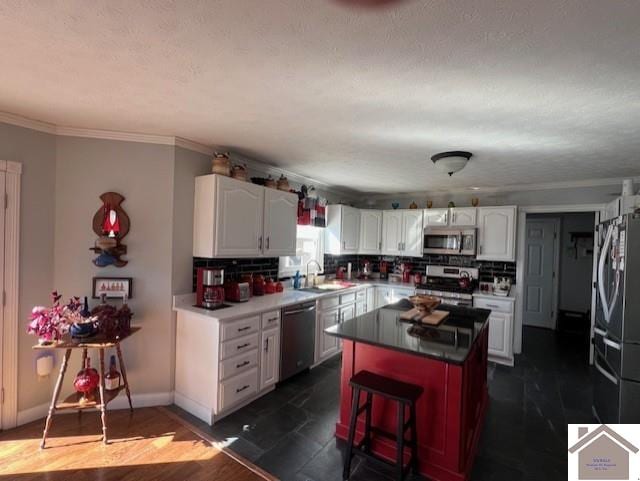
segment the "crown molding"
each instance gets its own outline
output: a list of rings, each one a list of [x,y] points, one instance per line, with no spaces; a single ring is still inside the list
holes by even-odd
[[[209,155],[213,153],[213,147],[204,145],[184,138],[171,136],[127,132],[96,129],[92,129],[63,126],[24,117],[6,112],[0,112],[0,122],[60,136],[65,136],[134,142],[178,146],[186,149],[191,150]]]
[[[35,120],[6,112],[0,111],[0,122],[9,124],[55,135],[57,132],[57,126],[51,123]]]
[[[213,155],[215,150],[213,146],[209,146],[202,144],[180,137],[175,137],[175,146],[183,148],[189,150],[207,155]]]
[[[363,194],[363,196],[373,200],[380,200],[401,198],[408,197],[422,197],[430,195],[435,196],[457,194],[475,194],[479,195],[493,193],[525,191],[551,190],[608,186],[622,186],[622,180],[630,178],[635,182],[640,182],[640,176],[632,176],[630,177],[622,177],[566,181],[530,184],[513,184],[495,187],[482,187],[478,189],[473,189],[469,187],[450,189],[439,189],[424,191],[418,191],[402,193],[389,193],[379,194],[373,193]]]
[[[182,137],[135,133],[117,131],[60,126],[50,123],[36,120],[5,112],[0,112],[0,122],[18,126],[55,135],[64,136],[110,140],[167,145],[171,145],[207,155],[212,155],[216,151],[223,151],[226,149],[211,145],[205,145]],[[232,157],[244,163],[254,170],[264,174],[275,176],[285,175],[290,180],[303,184],[310,184],[335,195],[349,199],[353,199],[358,196],[357,192],[339,189],[318,180],[294,173],[294,172],[231,152]]]

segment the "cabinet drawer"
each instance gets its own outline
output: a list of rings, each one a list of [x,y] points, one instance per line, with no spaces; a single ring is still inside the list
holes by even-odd
[[[319,306],[320,310],[327,310],[336,307],[340,304],[340,301],[339,296],[332,296],[334,297],[324,298],[320,300],[319,301]]]
[[[356,299],[356,293],[348,293],[350,294],[346,294],[340,295],[340,305],[348,304],[350,303],[354,303]]]
[[[254,350],[247,353],[237,356],[232,357],[221,362],[219,366],[219,380],[223,380],[231,377],[257,366],[258,356],[258,350]]]
[[[256,331],[254,334],[240,338],[224,342],[221,345],[221,360],[247,352],[258,347],[258,339],[259,335]]]
[[[474,307],[482,308],[497,312],[501,312],[509,314],[512,313],[513,307],[513,302],[497,299],[474,298]]]
[[[233,377],[223,382],[219,383],[219,412],[232,407],[244,399],[253,395],[257,392],[258,380],[258,371],[256,367],[249,371]]]
[[[280,324],[280,310],[276,311],[272,311],[261,314],[261,324],[262,330],[269,329],[274,327],[278,327]]]
[[[363,289],[356,292],[356,301],[358,302],[366,300],[366,289]]]
[[[236,338],[241,337],[259,330],[260,322],[259,316],[255,316],[222,324],[221,331],[221,341],[225,341]]]

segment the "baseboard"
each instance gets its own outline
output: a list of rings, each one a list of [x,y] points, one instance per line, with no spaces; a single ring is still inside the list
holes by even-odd
[[[152,393],[132,394],[132,403],[135,408],[140,407],[163,406],[172,404],[174,399],[174,392],[162,392],[160,393]],[[39,405],[18,412],[17,421],[18,426],[46,417],[49,409],[49,403]],[[108,405],[108,409],[121,409],[128,408],[128,401],[126,396],[123,392]],[[57,411],[55,415],[62,414],[70,414],[78,412],[74,410],[64,410],[62,411]]]
[[[174,403],[181,408],[210,425],[212,424],[212,416],[213,414],[211,409],[187,397],[176,391],[174,393]]]

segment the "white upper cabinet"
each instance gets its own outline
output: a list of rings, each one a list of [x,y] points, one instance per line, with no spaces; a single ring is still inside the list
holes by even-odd
[[[477,209],[474,207],[467,207],[463,208],[437,209],[424,209],[424,226],[427,227],[450,226],[461,227],[475,227],[477,218]]]
[[[360,211],[353,207],[342,205],[329,205],[327,208],[327,226],[325,230],[325,251],[329,254],[335,255],[350,254],[356,254],[359,248],[360,228]]]
[[[449,209],[424,209],[424,227],[433,226],[449,226]]]
[[[389,210],[383,211],[382,238],[382,254],[387,255],[397,255],[417,257],[422,257],[423,253],[423,210],[406,209],[404,210]]]
[[[381,252],[382,232],[382,212],[378,210],[360,210],[360,233],[359,254],[378,254]]]
[[[298,199],[297,195],[287,192],[267,188],[265,190],[264,213],[264,231],[263,248],[265,256],[286,256],[295,255],[296,251],[296,239],[297,217]]]
[[[466,226],[475,227],[477,222],[477,210],[474,206],[469,208],[451,208],[449,216],[449,226],[457,226],[464,227]]]
[[[382,236],[382,254],[387,255],[401,255],[402,229],[402,210],[385,210],[383,213]]]
[[[478,248],[477,260],[483,260],[506,261],[515,261],[516,231],[516,223],[517,207],[513,206],[507,206],[503,207],[482,207],[478,208]]]
[[[416,209],[414,210],[404,210],[402,224],[403,228],[402,255],[414,257],[423,257],[423,251],[424,236],[423,229],[423,211]]]
[[[197,257],[256,257],[266,255],[274,256],[295,254],[297,211],[297,195],[278,191],[266,193],[270,189],[254,184],[218,175],[212,174],[195,178],[195,183],[193,255]],[[269,237],[269,245],[272,250],[266,248],[266,237]],[[264,205],[268,198],[268,206]]]

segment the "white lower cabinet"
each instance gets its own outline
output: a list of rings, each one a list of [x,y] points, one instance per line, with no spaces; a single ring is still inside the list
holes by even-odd
[[[208,316],[182,311],[177,312],[176,348],[175,403],[197,417],[210,424],[233,412],[275,386],[279,379],[280,355],[280,310],[274,310],[260,314],[239,319],[221,322]]]
[[[278,327],[261,332],[261,344],[260,383],[260,389],[261,391],[277,383],[279,379],[280,341],[280,331]]]
[[[489,317],[488,352],[491,361],[503,364],[513,365],[514,360],[513,355],[513,337],[514,307],[515,303],[511,300],[498,299],[494,299],[486,297],[474,297],[473,303],[474,307],[487,309],[492,311]]]
[[[257,393],[258,385],[258,369],[254,368],[249,371],[219,383],[219,401],[218,406],[220,412],[231,407],[249,397]]]
[[[324,330],[338,323],[340,318],[340,309],[337,307],[326,311],[319,311],[317,317],[317,326],[318,326],[316,334],[317,343],[316,350],[316,362],[319,362],[332,356],[338,351],[338,339],[333,336],[327,335]]]

